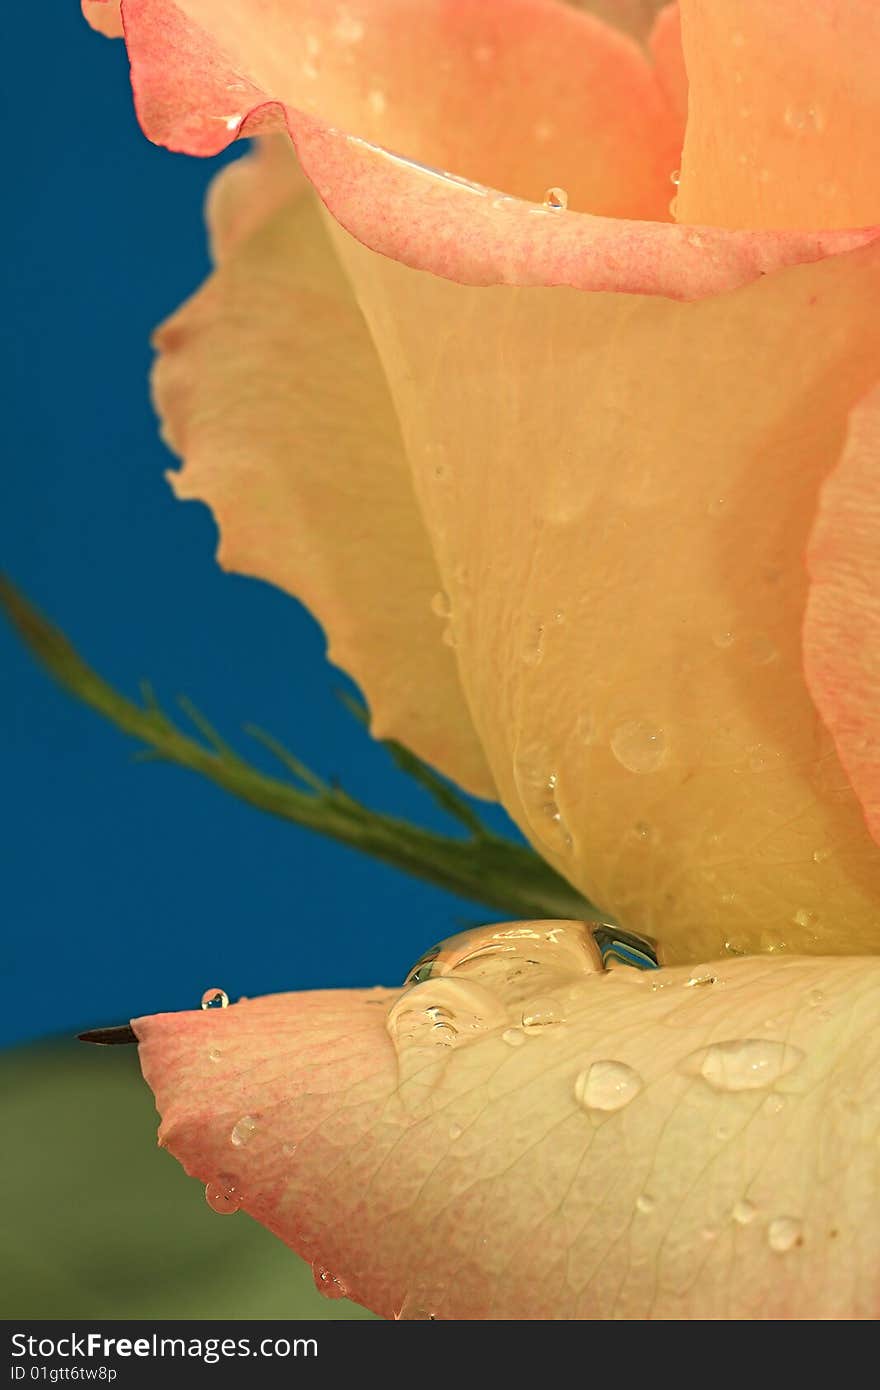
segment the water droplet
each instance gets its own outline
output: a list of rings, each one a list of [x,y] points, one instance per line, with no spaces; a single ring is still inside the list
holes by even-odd
[[[775,1116],[781,1113],[785,1106],[785,1100],[783,1096],[776,1094],[770,1094],[764,1100],[761,1107],[761,1111],[769,1116]]]
[[[563,211],[567,209],[568,205],[568,196],[566,190],[560,187],[552,187],[546,190],[544,197],[544,206],[550,209],[558,211]]]
[[[711,973],[703,973],[697,972],[690,977],[685,983],[684,987],[688,988],[708,986],[717,983],[717,976]]]
[[[381,115],[385,112],[387,103],[384,93],[381,90],[375,89],[369,92],[367,96],[367,102],[371,112],[375,115]]]
[[[365,34],[365,25],[353,16],[343,13],[336,24],[334,31],[335,35],[340,42],[347,43],[359,43]]]
[[[558,776],[544,761],[543,750],[534,748],[525,753],[516,752],[514,760],[514,781],[532,830],[546,847],[559,853],[568,853],[572,847],[572,838],[560,808],[557,797]]]
[[[205,991],[201,998],[201,1008],[205,1010],[213,1008],[226,1008],[229,1003],[229,998],[225,991],[217,987],[213,987]]]
[[[789,130],[798,135],[803,134],[820,133],[824,130],[825,124],[824,114],[821,109],[812,105],[803,105],[791,104],[785,108],[784,117],[784,123]]]
[[[543,623],[535,623],[527,630],[521,651],[521,659],[527,666],[534,667],[539,665],[543,661],[545,628]]]
[[[432,975],[429,979],[404,991],[392,1006],[386,1020],[386,1028],[402,1060],[405,1054],[430,1053],[437,1057],[488,1030],[503,1025],[507,1020],[507,1015],[498,998],[487,989],[472,981],[457,979],[448,975]]]
[[[454,1123],[450,1126],[449,1133],[449,1137],[452,1142],[457,1141],[461,1136],[463,1132],[463,1128],[460,1124]]]
[[[311,1267],[316,1288],[324,1296],[331,1299],[340,1299],[348,1296],[348,1291],[342,1280],[323,1265],[316,1263]]]
[[[681,173],[680,169],[674,169],[670,174],[670,180],[673,185],[677,187],[680,185]]]
[[[281,1150],[283,1157],[291,1157],[295,1154],[297,1147],[296,1143],[290,1142],[286,1142],[282,1144]]]
[[[256,1121],[251,1115],[244,1115],[234,1125],[230,1135],[230,1140],[234,1147],[243,1147],[249,1143],[257,1127]]]
[[[724,629],[713,633],[712,638],[713,644],[720,649],[730,648],[733,644],[735,640],[735,635],[731,630]]]
[[[709,503],[707,509],[707,513],[710,517],[717,518],[724,514],[728,505],[727,499],[723,497],[715,497]]]
[[[822,990],[815,988],[809,990],[806,995],[806,1002],[812,1009],[819,1006],[825,1001],[825,996]]]
[[[430,602],[431,611],[440,619],[448,619],[451,613],[452,609],[450,598],[446,591],[441,589],[434,594]]]
[[[237,1180],[229,1175],[221,1174],[216,1179],[207,1183],[205,1189],[205,1199],[212,1210],[219,1214],[232,1214],[240,1209],[240,1197],[237,1186]]]
[[[208,1054],[209,1058],[212,1062],[218,1062],[221,1058],[222,1054],[219,1048],[214,1047],[210,1049]]]
[[[550,996],[533,999],[524,1009],[522,1016],[522,1027],[524,1032],[528,1034],[539,1034],[543,1032],[549,1027],[563,1023],[564,1017],[557,1001]]]
[[[225,118],[226,129],[231,132],[237,130],[241,123],[242,119],[241,115],[231,115]]]
[[[521,1046],[527,1041],[526,1036],[520,1029],[514,1028],[508,1028],[502,1034],[502,1041],[509,1046],[516,1048]]]
[[[734,1205],[731,1212],[731,1218],[737,1224],[742,1225],[746,1225],[752,1222],[757,1214],[757,1210],[753,1203],[746,1199],[740,1199]]]
[[[740,1091],[765,1088],[789,1073],[802,1061],[805,1054],[800,1048],[774,1040],[752,1038],[719,1042],[694,1052],[680,1064],[680,1070],[686,1074],[701,1077],[717,1091]]]
[[[777,1253],[785,1253],[797,1246],[803,1244],[802,1225],[798,1219],[791,1217],[779,1217],[770,1222],[767,1231],[767,1238],[770,1248]]]
[[[818,915],[804,908],[800,908],[795,913],[792,919],[794,923],[800,927],[814,930],[819,924],[820,919]]]
[[[830,848],[822,847],[814,850],[812,856],[815,863],[819,864],[825,862],[830,856],[832,852]]]
[[[642,1078],[631,1067],[619,1061],[603,1059],[594,1062],[590,1067],[579,1074],[575,1082],[575,1098],[584,1109],[605,1112],[613,1112],[625,1107],[639,1094],[643,1087]]]
[[[639,774],[655,772],[665,761],[667,752],[665,735],[662,730],[644,720],[630,720],[618,726],[612,735],[610,743],[611,750],[618,762],[628,771]]]
[[[635,1205],[638,1212],[644,1214],[648,1214],[654,1210],[656,1204],[654,1197],[646,1193],[642,1193],[637,1197]]]

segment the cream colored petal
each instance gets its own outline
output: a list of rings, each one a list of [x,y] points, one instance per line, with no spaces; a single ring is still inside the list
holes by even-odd
[[[687,304],[633,294],[582,293],[564,288],[471,288],[381,258],[338,229],[337,235],[388,374],[452,610],[452,621],[467,697],[503,802],[539,851],[601,906],[664,942],[674,959],[760,949],[859,952],[879,943],[880,855],[803,681],[800,638],[806,588],[803,555],[820,483],[839,455],[847,412],[880,369],[880,247],[779,270],[735,291]],[[439,449],[448,463],[441,478],[424,465]]]
[[[649,975],[625,969],[567,979],[538,1007],[544,1024],[509,1024],[486,1013],[481,1028],[453,1035],[454,1023],[472,1024],[476,988],[419,986],[397,1028],[400,1065],[385,1022],[394,991],[334,991],[270,996],[224,1009],[160,1015],[135,1021],[142,1065],[162,1118],[159,1141],[206,1187],[215,1211],[242,1208],[313,1263],[316,1283],[329,1296],[348,1294],[389,1319],[756,1320],[875,1319],[880,1305],[880,1233],[876,1197],[880,1148],[880,1036],[876,1027],[880,974],[877,960],[739,961]]]
[[[305,602],[328,632],[330,657],[358,681],[370,704],[374,734],[398,739],[471,791],[492,796],[493,785],[463,701],[453,652],[442,640],[444,622],[430,608],[441,584],[412,490],[391,401],[364,325],[324,234],[311,195],[286,205],[228,255],[217,274],[159,331],[155,394],[169,444],[185,459],[182,472],[171,477],[178,497],[204,500],[211,506],[222,532],[218,557],[225,568],[268,580]],[[227,233],[238,221],[227,201],[222,220]],[[251,188],[249,172],[238,170],[242,188]]]

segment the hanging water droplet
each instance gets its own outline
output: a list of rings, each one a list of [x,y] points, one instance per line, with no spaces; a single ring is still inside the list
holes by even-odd
[[[612,734],[610,744],[611,750],[617,760],[626,770],[638,774],[651,773],[660,768],[665,761],[667,751],[665,735],[661,729],[644,720],[629,720],[617,727]]]
[[[256,1119],[249,1115],[244,1115],[234,1125],[230,1134],[230,1140],[234,1147],[243,1147],[250,1142],[257,1127]]]
[[[770,1248],[777,1253],[786,1253],[796,1246],[803,1244],[802,1225],[798,1219],[791,1217],[780,1217],[771,1221],[767,1229],[767,1238]]]
[[[533,999],[525,1008],[522,1015],[522,1029],[527,1034],[540,1034],[549,1028],[564,1022],[564,1017],[558,1002],[550,996]]]
[[[757,1214],[757,1210],[753,1203],[746,1199],[740,1199],[734,1205],[731,1212],[732,1220],[737,1224],[742,1225],[746,1225],[752,1222]]]
[[[677,187],[680,185],[681,173],[680,169],[674,169],[670,174],[670,180],[673,185]]]
[[[215,1047],[210,1049],[208,1055],[211,1062],[218,1062],[222,1056],[221,1050]]]
[[[440,619],[448,619],[452,611],[451,602],[449,596],[445,590],[441,589],[434,594],[430,602],[431,611]]]
[[[635,1205],[638,1212],[642,1214],[648,1214],[654,1210],[656,1204],[654,1197],[647,1193],[642,1193],[637,1197]]]
[[[603,1059],[594,1062],[577,1076],[575,1083],[575,1099],[587,1111],[614,1112],[628,1105],[643,1090],[643,1082],[639,1074],[626,1064],[617,1060]]]
[[[544,206],[555,211],[565,211],[568,206],[568,196],[566,190],[560,187],[551,187],[546,192],[544,196]]]
[[[236,1179],[228,1174],[219,1174],[217,1178],[207,1183],[205,1189],[206,1202],[212,1210],[219,1214],[233,1214],[239,1210],[241,1202]]]
[[[719,1091],[740,1091],[765,1088],[789,1073],[803,1060],[805,1053],[796,1046],[769,1039],[750,1038],[718,1042],[693,1053],[679,1065],[683,1073],[702,1077],[710,1086]]]
[[[526,1042],[526,1034],[519,1029],[515,1028],[508,1028],[502,1034],[502,1041],[510,1047],[518,1048]]]
[[[201,1008],[205,1010],[213,1008],[226,1008],[229,1004],[229,998],[225,991],[217,987],[213,987],[205,991],[201,998]]]
[[[348,1290],[342,1280],[323,1265],[316,1263],[311,1267],[316,1288],[324,1296],[330,1299],[340,1299],[348,1296]]]

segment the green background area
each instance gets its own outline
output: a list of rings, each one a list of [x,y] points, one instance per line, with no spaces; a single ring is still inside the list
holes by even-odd
[[[219,1217],[207,1207],[202,1188],[156,1145],[157,1120],[151,1094],[140,1077],[135,1047],[101,1048],[63,1042],[0,1054],[0,1092],[3,1096],[2,1255],[0,1262],[0,1316],[7,1319],[166,1318],[218,1319],[291,1318],[332,1320],[369,1318],[373,1315],[347,1301],[328,1301],[316,1291],[309,1266],[243,1213]]]

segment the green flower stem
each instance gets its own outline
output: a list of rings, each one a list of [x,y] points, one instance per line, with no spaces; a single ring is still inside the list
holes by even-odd
[[[31,652],[65,688],[145,746],[139,757],[166,761],[195,771],[257,808],[330,837],[458,895],[518,918],[584,918],[596,915],[590,903],[530,849],[494,834],[482,824],[473,808],[446,782],[398,744],[387,745],[397,764],[426,788],[442,808],[459,820],[469,833],[463,838],[438,834],[373,810],[319,778],[272,737],[252,727],[248,731],[270,749],[301,786],[262,773],[228,745],[189,701],[179,703],[205,742],[200,742],[181,731],[160,707],[147,686],[142,707],[115,690],[82,659],[62,632],[49,623],[8,580],[0,576],[0,602]]]

